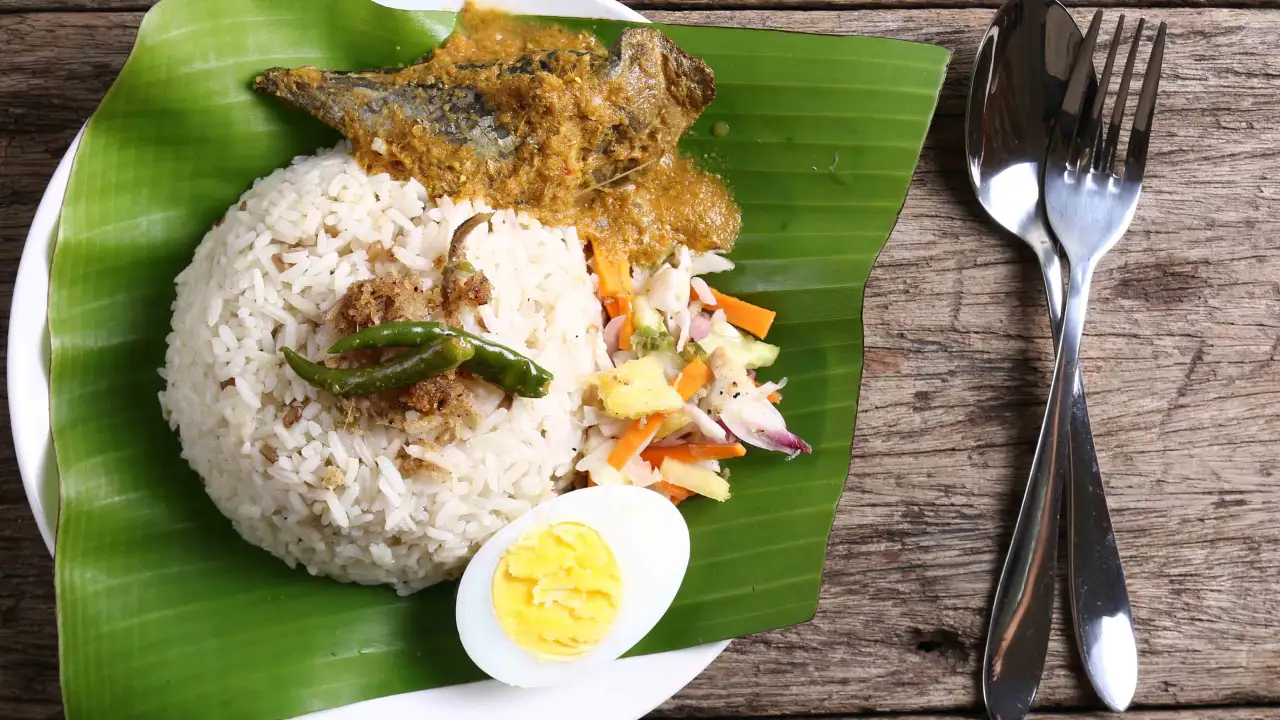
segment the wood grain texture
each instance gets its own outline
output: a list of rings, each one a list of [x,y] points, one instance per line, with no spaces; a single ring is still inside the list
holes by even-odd
[[[122,18],[106,15],[17,15],[0,15],[0,302],[4,309],[0,332],[6,337],[15,274],[29,224],[50,175],[75,134],[106,90],[126,57],[139,16]],[[0,676],[0,717],[10,720],[40,720],[61,717],[52,563],[34,522],[15,463],[8,411],[0,413]]]
[[[997,8],[1004,0],[621,0],[626,5],[640,11],[674,10],[779,9],[791,10],[836,9],[910,9],[933,8],[951,10],[974,8]],[[125,12],[144,11],[159,0],[0,0],[0,13],[11,12],[101,11]],[[1091,6],[1119,7],[1241,8],[1280,8],[1280,0],[1095,0]]]
[[[953,10],[983,8],[996,9],[1004,0],[628,0],[624,3],[637,10],[645,12],[653,11],[771,10],[778,11],[811,10],[857,10],[924,9]],[[1182,8],[1221,8],[1266,9],[1280,8],[1280,0],[1092,0],[1090,7],[1136,8],[1143,7]],[[40,0],[16,0],[20,2],[35,2]],[[83,0],[66,0],[70,2],[79,2]]]
[[[1085,354],[1095,432],[1134,603],[1143,662],[1138,701],[1147,706],[1266,704],[1280,701],[1280,532],[1272,519],[1280,496],[1272,477],[1280,463],[1280,421],[1272,408],[1280,392],[1280,221],[1271,209],[1279,195],[1280,59],[1271,45],[1280,30],[1280,12],[1163,9],[1145,15],[1170,21],[1170,41],[1147,189],[1130,233],[1104,263],[1095,282]],[[1027,470],[1047,387],[1051,353],[1036,270],[1027,255],[981,220],[963,171],[962,102],[973,49],[991,15],[988,10],[873,12],[654,12],[654,20],[883,35],[944,44],[956,53],[942,102],[904,212],[866,290],[866,371],[850,481],[834,527],[819,615],[807,625],[739,640],[696,682],[658,711],[664,717],[953,711],[979,707],[976,676],[990,595]],[[141,14],[81,12],[0,14],[0,297],[7,306],[27,224],[57,160],[113,79],[129,50]],[[7,417],[0,421],[0,718],[59,718],[56,634],[50,564],[32,521],[14,464]],[[1040,698],[1050,706],[1089,706],[1061,616]],[[1152,720],[1278,718],[1278,708],[1129,714]]]
[[[1280,713],[1276,708],[1255,707],[1235,707],[1231,708],[1188,708],[1176,710],[1142,710],[1130,711],[1122,714],[1106,712],[1085,712],[1081,713],[1066,711],[1035,712],[1028,716],[1028,720],[1276,720]],[[789,716],[787,720],[872,720],[878,718],[882,720],[987,720],[984,713],[952,713],[942,714],[890,714],[878,713],[854,715]]]
[[[1103,263],[1094,284],[1084,354],[1093,427],[1132,595],[1142,662],[1137,703],[1148,705],[1266,702],[1280,697],[1280,585],[1272,568],[1280,557],[1280,533],[1272,519],[1280,494],[1272,477],[1280,463],[1280,420],[1270,406],[1280,397],[1280,220],[1271,209],[1280,186],[1277,169],[1280,59],[1263,40],[1280,30],[1280,12],[1168,10],[1142,13],[1171,25],[1147,184],[1130,233]],[[978,674],[990,598],[1029,467],[1050,373],[1051,348],[1037,269],[1028,253],[983,221],[963,168],[963,103],[972,54],[991,13],[989,11],[651,13],[655,20],[881,35],[941,43],[956,52],[942,102],[904,212],[868,284],[865,313],[867,358],[850,480],[835,524],[818,615],[811,624],[737,641],[720,661],[662,709],[671,714],[720,713],[729,697],[744,714],[780,711],[819,713],[979,706]],[[1076,707],[1096,702],[1081,687],[1067,627],[1060,612],[1039,703]]]

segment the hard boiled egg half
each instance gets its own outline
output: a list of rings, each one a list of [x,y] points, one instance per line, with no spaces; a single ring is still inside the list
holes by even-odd
[[[475,665],[495,679],[519,687],[544,687],[575,678],[585,669],[615,660],[639,642],[665,614],[682,582],[689,560],[689,532],[682,515],[666,497],[647,489],[633,486],[598,486],[567,493],[542,503],[498,532],[482,546],[464,571],[457,594],[456,621],[462,644]]]

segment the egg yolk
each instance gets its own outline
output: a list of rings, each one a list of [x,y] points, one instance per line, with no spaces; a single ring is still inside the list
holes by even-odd
[[[617,615],[621,601],[621,581],[619,567],[609,547],[595,530],[579,523],[563,522],[528,533],[510,547],[498,563],[493,580],[494,609],[503,630],[521,647],[545,660],[570,660],[591,650],[607,635]]]

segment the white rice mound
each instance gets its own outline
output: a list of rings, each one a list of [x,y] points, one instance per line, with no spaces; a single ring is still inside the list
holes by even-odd
[[[302,381],[282,362],[281,346],[318,360],[334,340],[322,317],[356,280],[413,270],[426,288],[441,282],[434,261],[447,252],[453,230],[474,213],[490,210],[481,203],[429,200],[421,184],[365,174],[344,145],[303,158],[257,182],[200,243],[191,265],[179,274],[160,401],[168,421],[180,434],[184,456],[201,477],[209,495],[243,537],[289,563],[341,581],[392,585],[404,595],[454,576],[489,536],[567,483],[590,424],[581,404],[588,375],[611,366],[602,336],[600,307],[576,230],[544,227],[524,214],[503,210],[468,237],[466,258],[492,282],[492,301],[464,321],[465,328],[526,354],[555,375],[548,396],[538,399],[515,398],[508,410],[501,407],[502,393],[485,386],[478,396],[483,420],[452,443],[435,444],[439,430],[409,432],[356,416],[351,424],[332,398]],[[402,477],[396,459],[401,452],[434,463],[440,470]],[[343,484],[326,488],[326,465],[341,471]],[[286,428],[284,418],[291,405],[302,407],[301,420]]]

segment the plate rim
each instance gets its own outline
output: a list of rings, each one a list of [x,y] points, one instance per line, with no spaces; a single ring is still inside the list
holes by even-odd
[[[369,720],[373,718],[418,715],[428,712],[447,713],[450,718],[466,711],[474,717],[486,717],[518,707],[521,717],[572,720],[579,718],[596,720],[640,718],[676,693],[703,671],[730,644],[727,640],[669,652],[621,659],[571,684],[535,690],[518,690],[490,680],[387,696],[300,716],[297,720]],[[58,481],[50,421],[48,300],[53,250],[74,157],[85,131],[83,125],[65,152],[46,187],[28,231],[19,264],[9,316],[6,367],[9,412],[16,459],[27,499],[48,553],[54,554],[59,500],[47,497]],[[501,0],[489,4],[529,14],[586,17],[645,22],[646,18],[615,0]],[[462,4],[456,0],[373,0],[386,6],[401,9],[457,11]],[[592,699],[608,702],[606,715]]]

